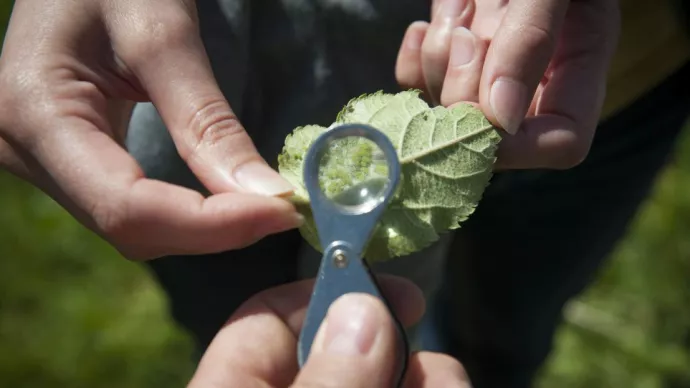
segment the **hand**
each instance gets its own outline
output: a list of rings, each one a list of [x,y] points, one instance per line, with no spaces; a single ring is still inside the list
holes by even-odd
[[[291,193],[292,187],[264,162],[216,84],[198,32],[195,2],[190,0],[47,1],[36,0],[15,2],[0,61],[0,163],[16,175],[28,180],[49,194],[83,223],[108,240],[128,258],[146,259],[173,254],[209,253],[246,246],[267,235],[299,226],[302,219],[291,204],[278,196]],[[153,101],[169,130],[181,156],[204,185],[214,194],[207,198],[192,190],[146,178],[137,163],[122,146],[127,122],[134,101]]]
[[[408,29],[400,49],[396,70],[398,80],[402,87],[424,89],[432,101],[448,106],[464,101],[477,103],[489,120],[507,133],[499,147],[497,169],[550,168],[569,168],[579,164],[588,154],[604,101],[608,68],[617,43],[620,23],[616,0],[433,0],[431,23],[415,22]]]
[[[260,293],[241,306],[220,331],[205,353],[188,387],[192,388],[253,387],[286,387],[373,388],[392,386],[393,360],[392,352],[395,347],[395,333],[393,323],[385,307],[378,299],[362,294],[346,294],[331,305],[326,319],[318,332],[309,358],[303,369],[299,371],[296,355],[297,341],[313,286],[313,281],[303,281],[274,288]],[[404,388],[469,387],[466,375],[460,364],[449,356],[427,352],[422,352],[411,355]],[[420,290],[409,281],[391,276],[380,276],[381,285],[398,316],[406,326],[419,320],[424,311],[424,299]]]

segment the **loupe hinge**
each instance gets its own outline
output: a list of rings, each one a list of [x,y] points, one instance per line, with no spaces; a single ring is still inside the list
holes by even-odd
[[[335,241],[329,245],[324,254],[325,257],[329,258],[329,263],[337,269],[346,269],[351,265],[352,261],[359,258],[358,254],[353,250],[351,245],[343,241]]]
[[[341,269],[346,268],[348,264],[348,258],[345,252],[340,250],[337,250],[333,253],[332,258],[332,262],[335,267]]]

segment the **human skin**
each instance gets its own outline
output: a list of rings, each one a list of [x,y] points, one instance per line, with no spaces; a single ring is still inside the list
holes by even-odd
[[[243,304],[218,333],[204,355],[189,385],[190,388],[220,387],[294,387],[364,388],[393,386],[393,362],[392,352],[396,351],[396,332],[389,313],[381,301],[369,295],[361,294],[348,294],[337,299],[332,305],[323,324],[317,333],[311,353],[304,367],[300,371],[296,358],[297,341],[314,282],[309,280],[281,286],[262,292]],[[444,354],[429,352],[415,352],[411,356],[403,388],[470,387],[467,375],[458,361]],[[384,293],[403,324],[409,326],[418,321],[424,313],[424,298],[420,290],[408,280],[391,276],[380,276],[380,282]]]
[[[170,255],[214,253],[246,247],[268,235],[298,227],[304,219],[285,198],[294,189],[260,157],[255,147],[217,85],[199,34],[194,0],[113,1],[109,0],[76,1],[25,0],[16,1],[0,58],[0,165],[48,193],[77,219],[104,238],[128,258],[145,260]],[[474,102],[506,135],[498,151],[497,168],[569,168],[581,162],[589,149],[603,101],[606,71],[617,40],[618,24],[616,1],[504,0],[434,0],[431,23],[412,23],[401,46],[396,74],[402,86],[426,89],[433,100],[447,106],[464,101]],[[159,111],[183,160],[211,193],[207,198],[192,190],[145,177],[140,167],[122,146],[128,116],[135,101],[151,101]]]
[[[532,169],[536,168],[565,169],[579,165],[587,156],[600,116],[605,96],[607,74],[618,40],[620,29],[620,18],[617,0],[481,0],[433,0],[431,23],[421,21],[410,24],[400,49],[396,69],[397,80],[405,87],[424,90],[432,102],[448,106],[463,102],[476,103],[492,123],[503,130],[504,137],[498,151],[497,169]]]
[[[198,30],[195,2],[188,0],[119,1],[99,0],[67,1],[21,0],[15,3],[0,59],[0,163],[5,168],[35,185],[51,196],[80,221],[108,241],[129,259],[150,259],[168,255],[210,253],[242,248],[270,234],[298,227],[304,219],[284,197],[293,188],[262,159],[215,82]],[[161,114],[181,156],[212,195],[205,197],[190,189],[146,178],[134,159],[123,147],[127,118],[135,101],[151,101]]]
[[[293,188],[263,161],[215,82],[199,33],[193,0],[84,0],[80,1],[18,0],[15,4],[0,58],[0,165],[48,193],[82,223],[107,240],[127,258],[145,260],[170,255],[215,253],[244,247],[270,234],[298,227],[304,220],[284,198]],[[404,39],[396,72],[401,85],[426,89],[433,100],[447,106],[463,101],[476,102],[492,122],[511,134],[501,144],[498,163],[501,168],[569,168],[585,157],[595,129],[604,95],[605,75],[617,35],[617,12],[614,1],[513,0],[508,3],[497,1],[435,0],[432,22],[412,24]],[[207,197],[188,189],[147,178],[123,146],[126,119],[134,102],[151,101],[159,111],[183,159],[212,195]]]

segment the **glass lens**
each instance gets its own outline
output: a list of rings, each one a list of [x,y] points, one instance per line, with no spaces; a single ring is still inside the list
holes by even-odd
[[[388,184],[388,167],[386,158],[380,148],[372,141],[363,137],[352,136],[337,139],[332,141],[324,152],[319,164],[319,185],[325,196],[340,206],[351,207],[358,207],[366,205],[374,205],[383,199],[382,197]]]

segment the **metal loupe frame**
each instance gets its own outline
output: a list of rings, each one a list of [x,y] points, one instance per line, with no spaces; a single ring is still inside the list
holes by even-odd
[[[312,295],[298,343],[298,360],[300,367],[306,363],[314,338],[332,303],[342,295],[353,292],[369,294],[380,299],[388,308],[398,331],[398,339],[396,356],[396,387],[401,384],[407,367],[409,347],[404,329],[381,292],[362,254],[381,216],[394,194],[399,182],[401,169],[396,150],[386,135],[370,126],[362,124],[346,124],[328,130],[317,138],[306,154],[304,162],[304,182],[309,195],[312,211],[323,253],[321,263]],[[383,153],[388,166],[388,177],[385,188],[372,199],[357,206],[345,206],[334,202],[323,193],[319,184],[319,174],[320,162],[332,142],[346,137],[362,137],[374,142]]]

